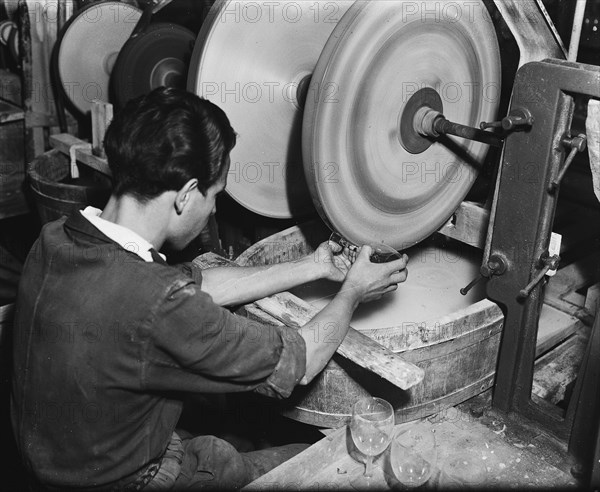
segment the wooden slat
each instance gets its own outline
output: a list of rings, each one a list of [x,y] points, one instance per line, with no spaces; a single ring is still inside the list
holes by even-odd
[[[339,354],[360,366],[376,374],[402,389],[407,389],[422,381],[425,372],[416,365],[406,362],[398,355],[366,336],[351,327],[337,349]],[[286,292],[256,301],[254,304],[274,318],[288,326],[299,327],[310,321],[319,310],[313,307],[290,293]],[[202,269],[214,266],[235,265],[235,263],[212,253],[207,253],[194,259],[193,264],[197,267]],[[336,336],[332,333],[332,342]]]
[[[407,389],[422,381],[425,372],[414,364],[404,361],[401,357],[377,342],[351,327],[337,349],[337,353],[366,369],[377,374],[402,389]],[[321,311],[288,292],[284,292],[266,298],[255,301],[256,305],[275,318],[289,326],[299,327],[304,325]],[[330,333],[330,338],[333,343],[339,343],[339,336],[335,333]]]
[[[91,148],[78,148],[75,152],[76,159],[80,162],[106,175],[111,176],[112,174],[108,166],[107,160],[99,157],[93,154]],[[88,143],[72,135],[64,133],[65,134],[56,134],[50,136],[50,145],[54,148],[70,156],[70,148],[74,145],[84,145]]]

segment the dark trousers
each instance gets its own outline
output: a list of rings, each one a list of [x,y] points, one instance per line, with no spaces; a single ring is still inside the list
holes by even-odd
[[[223,490],[239,489],[309,447],[309,444],[291,444],[243,453],[238,452],[233,445],[222,439],[212,436],[200,436],[181,439],[175,432],[173,438],[164,456],[158,471],[152,480],[142,490],[224,489]]]

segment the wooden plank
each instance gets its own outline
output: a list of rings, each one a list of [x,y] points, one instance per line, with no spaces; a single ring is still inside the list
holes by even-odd
[[[351,327],[336,351],[344,357],[364,368],[376,374],[402,389],[407,389],[422,381],[425,372],[416,365],[406,362],[398,355],[366,336]],[[256,301],[254,304],[274,318],[288,326],[299,327],[310,321],[319,310],[315,308],[288,292],[285,292]],[[213,253],[207,253],[194,259],[193,263],[195,267],[203,269],[210,266],[235,265],[235,263]],[[334,333],[331,341],[336,341]]]
[[[337,349],[337,353],[367,370],[371,371],[404,390],[408,389],[421,381],[424,375],[424,371],[414,364],[405,361],[401,357],[382,345],[351,327]],[[288,292],[284,292],[255,301],[256,305],[272,316],[288,326],[299,327],[307,323],[321,311]],[[332,333],[328,335],[332,343],[339,343],[340,341],[336,333]]]
[[[110,170],[106,159],[94,155],[90,145],[89,148],[77,148],[75,152],[76,160],[106,175],[111,176],[112,174]],[[80,146],[90,144],[70,134],[63,133],[59,134],[51,135],[49,139],[52,147],[70,156],[70,148],[75,145]]]
[[[438,231],[439,233],[480,249],[484,249],[490,212],[478,203],[466,201],[462,202],[449,221]]]
[[[569,338],[554,349],[538,359],[535,363],[533,382],[532,393],[555,405],[569,397],[566,393],[568,387],[574,382],[578,375],[579,369],[587,343],[587,339],[584,335],[579,336],[577,335]]]

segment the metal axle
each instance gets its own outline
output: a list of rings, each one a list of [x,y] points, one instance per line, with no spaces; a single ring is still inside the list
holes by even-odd
[[[446,119],[443,114],[424,105],[416,111],[413,122],[413,125],[416,132],[423,136],[436,138],[442,135],[452,135],[471,140],[477,141],[497,147],[501,147],[503,142],[500,136],[480,129],[452,122]]]

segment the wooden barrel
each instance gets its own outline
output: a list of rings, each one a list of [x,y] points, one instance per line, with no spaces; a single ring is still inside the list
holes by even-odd
[[[395,352],[402,353],[404,358],[424,369],[425,376],[422,382],[406,391],[400,389],[370,372],[344,359],[336,354],[321,373],[306,387],[297,387],[282,408],[282,414],[299,421],[321,427],[339,427],[349,420],[353,403],[362,396],[369,395],[379,396],[391,402],[395,409],[397,423],[421,418],[443,411],[491,387],[493,383],[503,322],[502,312],[496,304],[484,299],[457,311],[432,320],[395,326],[375,327],[361,331]],[[295,259],[310,253],[329,235],[328,229],[319,220],[287,229],[255,244],[242,253],[235,261],[241,265],[271,264]]]
[[[80,177],[74,180],[70,180],[70,162],[68,156],[55,149],[44,153],[34,159],[28,166],[28,178],[37,210],[42,224],[59,218],[64,215],[69,215],[90,205],[100,208],[104,207],[110,195],[111,187],[110,179],[98,172],[86,166],[79,166]]]

